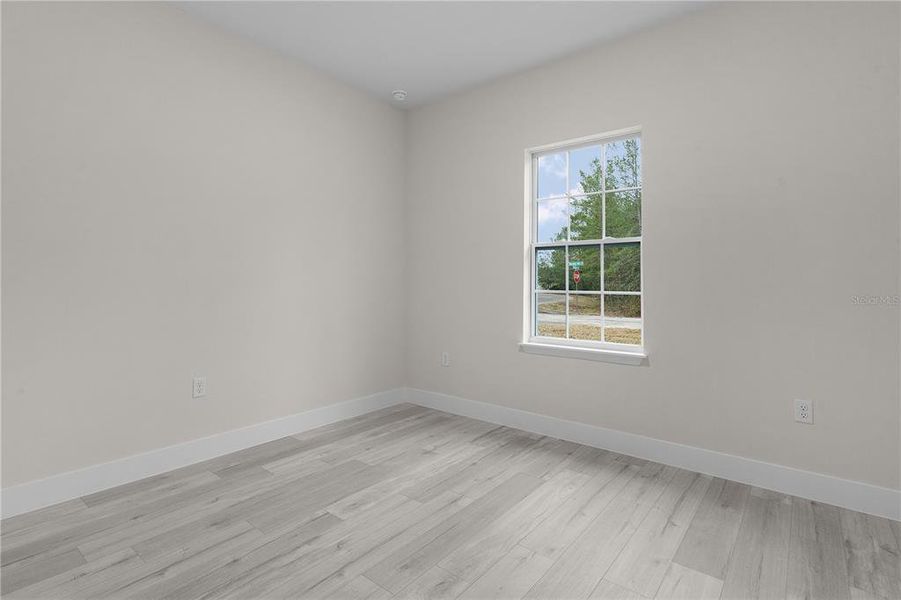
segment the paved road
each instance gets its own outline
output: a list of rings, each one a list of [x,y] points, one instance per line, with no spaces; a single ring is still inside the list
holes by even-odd
[[[629,318],[607,317],[604,324],[609,327],[641,328],[641,319]],[[579,324],[600,326],[601,316],[583,315],[570,315],[570,324]],[[565,323],[565,315],[559,314],[549,314],[541,313],[538,320],[542,323]]]

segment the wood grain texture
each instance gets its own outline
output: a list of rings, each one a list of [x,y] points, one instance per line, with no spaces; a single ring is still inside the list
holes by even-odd
[[[677,563],[671,563],[658,591],[656,597],[671,600],[716,600],[720,598],[723,582],[707,575],[682,566]]]
[[[315,598],[362,600],[463,598],[494,599],[795,598],[857,600],[894,600],[901,597],[901,527],[898,523],[551,438],[410,405],[399,405],[2,521],[0,528],[3,598],[114,598],[118,599]]]
[[[538,580],[551,566],[552,560],[532,550],[517,545],[486,570],[462,595],[468,598],[491,599],[522,598]]]
[[[466,541],[476,536],[527,496],[541,484],[540,480],[528,474],[518,473],[459,512],[440,523],[381,561],[365,573],[368,578],[390,591],[399,591]]]
[[[850,584],[843,549],[840,508],[794,497],[788,567],[787,598],[797,599],[850,600]]]
[[[709,485],[711,478],[695,473],[679,471],[645,518],[606,574],[605,579],[647,597],[653,597],[660,585],[675,553]]]
[[[675,469],[650,462],[639,469],[637,474],[585,529],[581,535],[561,553],[559,558],[529,592],[525,598],[549,598],[559,594],[569,598],[588,598],[651,509],[675,473]]]
[[[644,597],[630,589],[622,587],[608,580],[602,579],[595,588],[589,598],[592,600],[642,600]]]
[[[716,478],[714,478],[675,555],[673,560],[681,565],[722,580],[725,575],[725,569],[741,523],[741,519],[750,490],[749,486]]]
[[[888,600],[901,598],[901,554],[897,523],[882,518],[851,511],[841,511],[840,515],[843,534],[848,573],[853,587],[874,596]]]
[[[786,593],[789,538],[791,529],[792,499],[786,495],[752,488],[729,564],[726,571],[721,597],[725,599],[782,598]]]
[[[360,576],[351,581],[328,596],[324,600],[387,600],[393,596],[390,593],[364,577]]]

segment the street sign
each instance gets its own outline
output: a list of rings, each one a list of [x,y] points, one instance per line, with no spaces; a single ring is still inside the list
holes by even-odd
[[[580,283],[581,279],[581,274],[580,270],[577,269],[573,271],[573,280],[576,284]]]

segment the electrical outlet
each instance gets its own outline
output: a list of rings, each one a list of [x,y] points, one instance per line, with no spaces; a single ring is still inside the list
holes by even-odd
[[[207,392],[207,381],[205,376],[193,376],[193,381],[192,398],[198,398],[206,396]]]
[[[441,359],[441,366],[444,367],[449,367],[450,365],[450,358],[449,353],[445,351],[446,352],[442,352]]]
[[[796,422],[808,424],[813,424],[814,420],[813,415],[813,402],[799,399],[794,399],[794,416]]]

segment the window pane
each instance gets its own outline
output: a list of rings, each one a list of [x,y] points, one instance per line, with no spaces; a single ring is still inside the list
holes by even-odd
[[[604,341],[613,343],[641,345],[641,328],[608,327],[604,327]]]
[[[569,339],[601,341],[601,311],[599,295],[589,295],[569,294]]]
[[[544,290],[565,290],[565,249],[561,247],[560,248],[540,249],[536,250],[536,283],[537,289]]]
[[[577,196],[572,198],[570,206],[570,240],[592,240],[601,238],[601,222],[602,218],[601,209],[601,195],[590,195],[588,196]]]
[[[539,157],[538,162],[537,185],[539,198],[564,195],[566,190],[566,153],[558,153]]]
[[[641,298],[637,295],[617,295],[605,294],[604,300],[605,330],[605,341],[617,343],[641,344]]]
[[[641,316],[641,297],[638,295],[623,295],[605,294],[604,301],[604,314],[608,325],[618,325],[637,326],[641,324],[637,323],[630,323],[626,321],[631,319],[638,320]],[[618,322],[613,323],[614,319]]]
[[[641,235],[640,226],[641,196],[640,190],[633,191],[606,193],[606,235],[610,237],[636,237]]]
[[[601,191],[601,145],[570,151],[569,156],[569,194],[580,194]]]
[[[636,242],[620,244],[607,244],[604,248],[604,284],[605,290],[614,291],[640,291],[640,244]]]
[[[536,335],[565,338],[565,294],[557,294],[535,293],[536,309]]]
[[[566,239],[567,211],[568,200],[564,198],[549,200],[538,200],[537,229],[537,242],[541,242],[561,241]]]
[[[631,187],[637,187],[641,185],[641,172],[640,141],[638,137],[617,142],[606,144],[606,189],[610,190]]]
[[[575,291],[600,291],[600,246],[594,245],[590,246],[569,246],[569,289]]]

